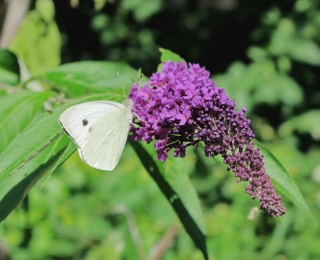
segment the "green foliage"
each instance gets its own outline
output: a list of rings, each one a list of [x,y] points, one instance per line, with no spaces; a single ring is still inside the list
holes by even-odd
[[[159,11],[162,5],[162,1],[160,0],[149,1],[137,0],[123,0],[122,2],[122,6],[124,10],[131,11],[137,21],[141,21],[141,22],[146,20]]]
[[[176,54],[169,50],[163,48],[159,48],[159,50],[161,53],[161,59],[160,57],[161,62],[171,61],[175,62],[182,61],[180,62],[185,62],[185,61],[180,55]],[[160,71],[162,68],[162,63],[160,63],[158,67],[157,71]]]
[[[187,176],[188,170],[184,169],[186,165],[182,166],[181,159],[176,160],[170,159],[166,165],[166,168],[170,169],[170,172],[166,171],[163,164],[157,161],[154,161],[156,154],[153,148],[147,145],[142,146],[135,142],[131,142],[142,163],[153,179],[157,184],[162,192],[175,210],[181,222],[192,239],[198,248],[202,251],[206,260],[208,257],[204,233],[204,226],[201,211],[196,193],[193,188]]]
[[[303,94],[300,86],[295,80],[284,73],[279,73],[271,59],[265,59],[255,62],[254,62],[247,66],[242,63],[238,62],[233,63],[225,74],[221,75],[217,75],[213,77],[219,86],[223,86],[231,97],[238,100],[237,105],[238,108],[245,107],[250,111],[256,105],[264,103],[271,105],[275,105],[281,103],[285,105],[287,110],[292,110],[294,106],[300,105],[303,100]],[[268,95],[268,99],[264,98]]]
[[[160,57],[161,62],[171,61],[175,62],[180,61],[185,62],[185,60],[179,55],[169,50],[163,48],[159,48],[159,50],[161,53],[161,59]]]
[[[140,66],[145,70],[150,64],[145,62],[148,57],[158,61],[158,45],[155,40],[155,35],[154,31],[147,27],[143,27],[141,30],[137,30],[137,25],[143,25],[153,16],[159,12],[164,4],[162,0],[147,1],[139,0],[124,0],[118,2],[119,4],[115,11],[110,14],[103,13],[99,13],[94,16],[91,22],[92,29],[98,36],[101,46],[101,56],[110,61],[124,61],[129,59]],[[105,9],[112,8],[111,4],[106,4]],[[130,22],[133,15],[134,21]],[[150,69],[148,71],[149,74]]]
[[[225,72],[212,77],[236,103],[238,108],[246,107],[256,135],[265,158],[265,166],[277,189],[284,198],[287,213],[279,219],[271,219],[261,212],[248,220],[248,216],[259,204],[252,200],[243,192],[246,184],[238,183],[226,173],[226,168],[221,159],[206,158],[201,150],[188,150],[187,158],[171,158],[164,164],[156,160],[153,145],[131,143],[125,149],[119,164],[113,172],[104,172],[93,169],[82,162],[75,151],[76,147],[62,131],[57,119],[61,112],[71,105],[94,100],[113,100],[122,103],[131,83],[138,81],[143,85],[147,77],[139,78],[140,72],[123,62],[81,61],[58,66],[60,62],[60,34],[54,19],[54,8],[51,0],[37,0],[35,10],[30,11],[9,50],[0,50],[0,221],[1,243],[9,245],[10,255],[15,259],[105,259],[145,259],[159,241],[171,232],[171,247],[162,259],[202,259],[207,256],[212,259],[318,259],[320,255],[318,243],[318,219],[312,217],[319,215],[319,156],[319,92],[310,93],[317,80],[314,74],[320,63],[319,5],[311,0],[298,0],[286,15],[277,6],[264,11],[261,21],[252,32],[252,43],[246,48],[250,62],[234,61]],[[165,2],[146,3],[142,1],[121,1],[114,17],[98,12],[92,20],[92,29],[99,34],[101,43],[108,51],[108,60],[139,60],[145,62],[158,56],[155,32],[146,27],[141,30],[133,30],[126,22],[131,14],[140,23],[144,23],[164,7]],[[186,61],[178,55],[160,47],[161,61]],[[95,0],[95,11],[111,6],[103,0]],[[273,108],[273,117],[265,117],[261,108]],[[124,42],[138,43],[139,51],[131,46],[119,46]],[[30,84],[39,84],[41,91],[36,93]],[[24,62],[34,78],[25,74]],[[52,107],[49,112],[43,106],[49,103]],[[195,53],[200,46],[189,51]]]
[[[36,9],[28,13],[27,17],[25,18],[19,31],[10,45],[10,50],[24,60],[31,75],[38,75],[47,70],[55,67],[60,64],[60,54],[61,40],[59,31],[54,19],[54,7],[51,0],[37,0]]]
[[[55,69],[46,72],[38,78],[45,82],[52,85],[58,90],[63,92],[68,96],[73,97],[77,97],[92,93],[104,93],[108,88],[110,92],[119,89],[120,86],[124,88],[128,89],[131,84],[137,81],[138,77],[138,72],[125,64],[118,63],[94,62],[86,61],[88,62],[82,62],[63,65]],[[123,101],[124,97],[123,94],[121,99],[115,101]]]
[[[116,63],[83,62],[63,66],[43,74],[40,79],[71,96],[73,100],[65,104],[57,104],[54,108],[52,113],[40,110],[41,106],[45,99],[51,96],[53,92],[43,92],[39,93],[23,92],[9,96],[5,103],[4,118],[14,119],[11,124],[5,124],[6,128],[12,129],[13,125],[19,123],[11,139],[8,140],[0,157],[2,163],[0,167],[0,177],[4,188],[0,191],[2,199],[0,203],[2,221],[23,198],[38,179],[46,173],[46,180],[51,176],[52,172],[60,166],[75,149],[74,145],[70,146],[65,138],[61,138],[62,131],[57,121],[58,116],[69,106],[91,100],[112,99],[119,101],[119,88],[112,87],[112,80],[109,81],[110,85],[102,83],[107,82],[109,77],[118,70],[129,79],[135,73],[126,66]],[[134,144],[135,149],[145,167],[173,207],[187,231],[207,259],[207,252],[205,244],[204,229],[201,211],[197,197],[187,177],[187,168],[183,170],[186,165],[181,163],[181,159],[169,160],[166,165],[167,171],[160,162],[155,161],[155,153],[153,148],[149,145],[143,148]],[[299,205],[303,205],[303,209],[309,212],[301,196],[296,200],[299,193],[291,178],[281,178],[284,172],[281,167],[276,168],[279,164],[272,156],[268,156],[274,165],[272,169],[277,184],[288,197],[298,202]],[[176,54],[163,50],[162,59],[170,60],[170,56],[176,57]],[[88,94],[101,91],[109,90],[107,94]],[[28,109],[20,109],[25,105],[33,109],[31,115]],[[16,120],[20,117],[25,120]],[[106,71],[109,73],[100,73]],[[24,123],[26,119],[28,124]]]
[[[15,55],[11,52],[7,50],[0,50],[0,72],[1,82],[4,84],[12,85],[16,85],[18,84],[20,80],[19,78],[20,74],[18,61]]]
[[[315,118],[320,118],[320,111],[318,110],[311,110],[307,112],[300,115],[295,116],[291,118],[282,124],[279,128],[279,132],[280,136],[284,137],[289,136],[297,132],[301,134],[309,134],[315,140],[320,140],[320,123],[317,119],[316,121]]]

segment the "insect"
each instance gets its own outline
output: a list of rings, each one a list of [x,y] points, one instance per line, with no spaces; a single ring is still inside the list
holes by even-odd
[[[111,101],[97,101],[87,102],[72,106],[65,110],[59,117],[59,122],[65,131],[78,147],[78,152],[81,159],[90,166],[97,169],[112,171],[118,163],[124,148],[133,117],[131,109],[132,107],[132,102],[130,99],[126,99],[123,104]]]

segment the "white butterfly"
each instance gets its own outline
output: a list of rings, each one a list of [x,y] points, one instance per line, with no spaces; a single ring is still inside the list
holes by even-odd
[[[126,99],[123,104],[111,101],[99,101],[87,102],[73,106],[65,110],[59,117],[59,121],[64,130],[72,139],[78,147],[78,153],[82,160],[90,166],[102,170],[113,170],[118,163],[124,148],[132,120],[133,116],[131,110],[132,106],[132,102],[130,99]]]

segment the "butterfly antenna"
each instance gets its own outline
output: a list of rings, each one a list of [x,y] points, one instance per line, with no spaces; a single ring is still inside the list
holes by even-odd
[[[119,73],[117,72],[118,79],[119,81],[120,86],[121,85],[123,93],[125,98],[127,98],[127,97],[124,90],[123,86],[123,82],[122,84]]]
[[[139,76],[139,77],[137,81],[135,82],[138,83],[144,75],[141,70],[140,68],[138,72]]]

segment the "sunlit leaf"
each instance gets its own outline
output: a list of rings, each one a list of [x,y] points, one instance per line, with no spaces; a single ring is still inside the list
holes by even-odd
[[[58,68],[49,71],[43,74],[40,78],[66,94],[73,97],[77,97],[90,94],[91,93],[104,93],[113,89],[122,91],[121,88],[128,89],[130,85],[139,79],[137,71],[126,64],[113,62],[99,62],[85,61],[81,62],[71,63],[63,65]]]
[[[53,2],[51,1],[53,0],[37,0],[36,3],[36,10],[37,12],[43,20],[47,23],[54,22],[55,11]]]
[[[55,10],[48,10],[48,7],[53,9],[54,7],[52,3],[48,5],[46,4],[46,9],[43,13],[43,7],[40,14],[37,10],[30,11],[25,18],[18,32],[8,48],[15,53],[18,57],[23,59],[32,75],[38,75],[48,69],[54,68],[60,64],[60,53],[61,43],[60,34],[57,25],[54,20],[49,21],[45,21],[42,15],[49,19],[50,15]]]
[[[167,49],[161,48],[159,48],[159,50],[161,53],[161,58],[160,56],[161,62],[171,61],[175,62],[180,61],[185,62],[185,60],[179,55]]]

